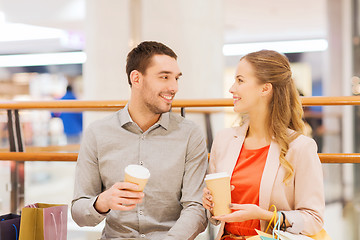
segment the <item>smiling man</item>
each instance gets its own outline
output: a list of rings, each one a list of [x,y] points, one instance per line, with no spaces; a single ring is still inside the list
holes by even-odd
[[[203,181],[207,167],[207,154],[205,141],[202,133],[196,125],[176,114],[170,112],[173,99],[178,90],[178,80],[182,74],[177,63],[177,55],[169,48],[163,44],[156,42],[142,42],[128,54],[126,70],[131,90],[131,94],[129,102],[125,108],[102,120],[92,123],[84,133],[76,168],[75,191],[71,209],[73,218],[79,226],[94,226],[106,219],[105,227],[101,239],[177,239],[181,240],[193,239],[206,228],[207,221],[204,209],[201,204]],[[142,165],[150,170],[151,176],[143,192],[136,192],[138,186],[124,181],[124,168],[130,164]]]

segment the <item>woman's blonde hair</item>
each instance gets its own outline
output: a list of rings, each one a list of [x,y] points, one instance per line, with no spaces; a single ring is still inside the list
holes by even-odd
[[[285,159],[289,146],[290,142],[302,133],[304,129],[304,123],[302,119],[303,115],[303,111],[300,99],[299,93],[292,78],[292,73],[290,68],[290,64],[287,57],[275,51],[267,50],[261,50],[261,51],[250,53],[241,58],[241,60],[245,60],[252,65],[256,76],[260,83],[271,83],[273,92],[272,98],[269,107],[270,112],[269,127],[270,134],[279,145],[280,147],[280,163],[285,169],[287,173],[284,178],[284,182],[290,180],[294,173],[293,167],[291,163]],[[296,132],[289,134],[288,127]]]

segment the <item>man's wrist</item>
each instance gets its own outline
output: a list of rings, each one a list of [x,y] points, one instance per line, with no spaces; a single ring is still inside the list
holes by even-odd
[[[93,205],[96,211],[101,214],[105,214],[109,212],[111,210],[108,208],[103,206],[103,205],[100,198],[101,197],[101,193],[96,199]]]

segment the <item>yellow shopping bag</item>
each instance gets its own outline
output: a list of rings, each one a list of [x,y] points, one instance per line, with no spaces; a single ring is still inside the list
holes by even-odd
[[[51,204],[37,203],[24,207],[22,210],[20,224],[20,231],[19,240],[66,240],[67,236],[67,212],[68,206],[59,204]]]

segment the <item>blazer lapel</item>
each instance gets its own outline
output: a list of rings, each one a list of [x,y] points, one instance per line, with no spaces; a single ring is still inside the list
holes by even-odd
[[[235,132],[234,133],[233,138],[229,143],[229,149],[227,159],[229,159],[229,164],[225,167],[227,167],[226,172],[228,172],[231,177],[238,159],[243,143],[248,129],[248,123],[244,123],[241,127],[237,128]]]
[[[259,201],[259,206],[264,209],[268,210],[270,206],[270,200],[275,180],[280,164],[279,160],[280,152],[279,145],[273,141],[272,141],[270,145],[270,146],[263,173],[260,186]]]

